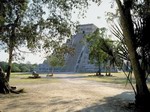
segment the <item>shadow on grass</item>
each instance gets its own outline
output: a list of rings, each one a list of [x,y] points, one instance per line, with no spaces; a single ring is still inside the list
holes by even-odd
[[[129,104],[134,102],[133,98],[134,96],[133,92],[124,92],[120,94],[113,97],[106,97],[102,100],[104,101],[100,100],[100,101],[93,104],[92,105],[82,109],[83,110],[78,111],[81,112],[135,112],[135,109],[133,105],[133,107],[129,106]]]
[[[134,108],[135,107],[128,107],[128,104],[134,102],[134,96],[133,92],[124,92],[115,96],[109,97],[105,97],[103,100],[101,99],[95,103],[83,106],[83,108],[81,107],[84,101],[84,100],[79,98],[71,99],[66,99],[62,96],[49,97],[49,101],[41,102],[34,101],[34,97],[31,99],[24,95],[18,97],[14,97],[19,95],[14,95],[13,98],[3,109],[7,112],[7,111],[10,112],[16,109],[16,108],[19,109],[15,111],[28,112],[44,112],[45,107],[49,107],[49,112],[136,112]],[[80,106],[80,110],[76,107]],[[36,96],[35,97],[36,99]],[[85,101],[86,103],[86,100]]]

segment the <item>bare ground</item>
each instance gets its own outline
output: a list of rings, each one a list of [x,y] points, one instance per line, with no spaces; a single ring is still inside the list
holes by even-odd
[[[25,88],[26,92],[27,93],[20,94],[0,95],[0,112],[132,112],[132,110],[129,110],[126,106],[129,102],[133,102],[134,100],[134,95],[132,90],[126,89],[114,84],[102,83],[87,80],[82,76],[77,76],[74,74],[55,74],[53,78],[49,78],[49,82],[53,79],[58,79],[59,81],[55,83],[37,84],[23,84],[15,85],[19,88]]]

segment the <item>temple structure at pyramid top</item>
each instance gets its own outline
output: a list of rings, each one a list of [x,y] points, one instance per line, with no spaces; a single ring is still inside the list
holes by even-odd
[[[81,25],[78,25],[77,28],[77,34],[86,34],[93,33],[98,27],[93,24],[85,24]]]

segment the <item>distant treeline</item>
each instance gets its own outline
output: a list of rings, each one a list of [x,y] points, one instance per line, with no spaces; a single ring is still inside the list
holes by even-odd
[[[32,64],[28,63],[30,64],[18,63],[12,63],[12,67],[11,71],[14,72],[32,72],[33,71],[36,66],[37,68],[37,64]],[[0,65],[2,69],[6,72],[8,67],[8,64],[7,63],[2,61],[1,63],[0,61]]]

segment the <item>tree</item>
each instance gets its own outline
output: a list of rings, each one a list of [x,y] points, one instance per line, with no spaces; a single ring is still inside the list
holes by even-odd
[[[39,65],[35,64],[31,64],[33,65],[30,65],[30,72],[31,72]]]
[[[129,55],[129,59],[130,59],[134,74],[136,82],[136,86],[135,103],[137,107],[141,108],[142,111],[146,111],[147,112],[149,109],[150,97],[150,93],[147,86],[146,82],[147,78],[146,71],[147,71],[149,67],[150,66],[146,64],[149,63],[149,56],[150,50],[147,48],[150,47],[150,42],[145,40],[149,39],[148,38],[149,33],[148,29],[150,28],[150,14],[149,10],[150,1],[148,0],[141,1],[139,0],[123,0],[123,2],[119,1],[121,0],[116,0],[116,2],[118,6],[120,16],[120,23],[123,39],[127,48]],[[139,62],[141,61],[142,63]]]
[[[6,78],[9,83],[10,74],[12,65],[12,61],[13,61],[17,53],[16,50],[20,48],[19,47],[27,44],[28,47],[33,48],[33,46],[37,41],[38,39],[36,35],[40,32],[37,31],[37,24],[32,24],[35,22],[28,22],[31,21],[27,19],[27,13],[28,5],[28,1],[26,0],[18,1],[20,0],[7,1],[7,0],[5,1],[1,1],[1,5],[3,9],[2,9],[3,11],[0,16],[1,19],[0,24],[1,22],[0,29],[0,30],[2,33],[0,37],[1,44],[2,44],[4,49],[8,52],[9,56],[8,61],[9,68],[10,68],[6,77]],[[40,21],[40,19],[37,20]],[[30,18],[29,16],[28,18]]]
[[[50,66],[52,67],[52,71],[51,72],[53,77],[55,67],[59,67],[63,66],[65,61],[64,62],[64,58],[57,55],[52,55],[48,57],[47,56],[47,61]]]
[[[113,43],[112,43],[113,41],[107,38],[105,37],[107,37],[106,34],[106,28],[102,28],[98,29],[93,33],[87,36],[87,40],[89,44],[90,52],[90,59],[92,62],[93,63],[97,63],[95,64],[99,66],[99,75],[101,75],[101,65],[102,63],[108,67],[106,71],[106,75],[107,75],[107,71],[109,72],[108,75],[110,75],[110,67],[114,62],[113,54],[112,51],[113,53],[112,47],[113,49]]]
[[[20,67],[21,72],[29,72],[30,70],[29,66],[28,66],[25,64],[20,64],[19,69]]]
[[[71,47],[66,44],[58,45],[60,44],[56,45],[55,49],[52,50],[54,51],[50,54],[48,54],[47,59],[45,62],[49,64],[52,68],[52,76],[53,74],[54,68],[57,67],[62,67],[65,63],[65,58],[66,54],[73,55],[74,53],[74,48]]]
[[[18,64],[17,63],[13,63],[12,66],[12,72],[21,72],[21,71]]]
[[[59,43],[63,41],[65,37],[69,37],[71,32],[72,23],[70,19],[71,19],[71,12],[73,8],[77,8],[81,9],[88,6],[88,4],[87,0],[56,0],[55,1],[49,0],[31,0],[30,2],[27,0],[11,0],[13,1],[5,0],[1,0],[0,3],[0,10],[1,8],[0,17],[0,32],[2,32],[0,36],[0,44],[3,45],[3,49],[4,49],[8,52],[9,56],[8,63],[10,69],[9,70],[7,76],[7,80],[9,81],[10,74],[11,70],[12,62],[14,60],[14,56],[18,57],[17,54],[18,49],[20,51],[19,47],[23,46],[27,46],[32,52],[37,50],[39,48],[44,48],[45,50],[51,46],[51,47],[55,47],[55,42]],[[47,10],[48,14],[44,14],[47,12],[44,10]]]
[[[0,40],[0,44],[4,46],[1,48],[7,52],[8,52],[9,56],[8,62],[8,66],[6,78],[7,82],[9,82],[12,64],[13,59],[14,60],[15,56],[18,57],[17,55],[17,51],[20,51],[19,47],[26,46],[33,52],[33,51],[37,51],[42,48],[46,50],[46,49],[51,47],[55,47],[55,42],[58,43],[63,42],[65,37],[69,37],[71,32],[71,28],[73,23],[71,21],[71,11],[75,8],[82,9],[88,6],[88,4],[87,0],[29,0],[31,1],[25,0],[1,0],[0,3],[0,33],[1,31]],[[44,10],[47,10],[48,14],[44,14],[47,12]]]
[[[14,93],[18,94],[24,91],[22,90],[24,89],[16,90],[16,87],[11,87],[6,79],[6,74],[4,73],[2,68],[0,66],[0,93],[4,93],[5,94],[10,93]]]
[[[5,73],[7,70],[8,63],[7,65],[7,63],[2,61],[1,63],[0,61],[0,66],[4,71]]]
[[[104,32],[106,31],[102,31],[103,30],[101,29],[102,33],[101,31],[101,34],[100,33],[98,28],[96,31],[91,34],[89,34],[86,38],[86,39],[89,44],[88,46],[89,46],[90,51],[89,56],[91,63],[97,64],[95,65],[98,66],[99,70],[98,69],[98,74],[95,75],[101,75],[101,64],[104,63],[104,62],[107,58],[108,57],[106,53],[102,50],[100,46],[102,46],[102,41],[101,41],[103,37],[104,39]]]

